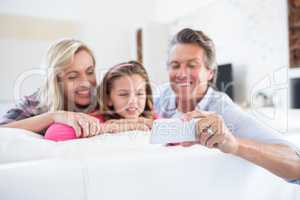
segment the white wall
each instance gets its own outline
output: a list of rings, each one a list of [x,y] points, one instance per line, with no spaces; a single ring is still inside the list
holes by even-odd
[[[74,37],[82,40],[88,44],[94,51],[97,61],[98,72],[101,74],[103,70],[119,62],[123,62],[132,59],[136,59],[135,36],[136,30],[144,24],[146,20],[152,17],[153,5],[153,1],[126,0],[128,1],[114,0],[107,1],[79,0],[70,1],[68,0],[54,0],[48,1],[30,0],[26,1],[18,0],[0,0],[0,7],[0,88],[1,94],[0,103],[12,102],[15,98],[14,94],[15,82],[23,78],[24,72],[40,67],[43,56],[52,42],[62,37]],[[43,77],[35,75],[29,78],[24,80],[24,84],[18,88],[20,95],[30,94],[38,88],[41,83]]]
[[[72,36],[81,39],[90,45],[96,54],[97,64],[99,73],[117,63],[136,58],[135,33],[138,28],[142,26],[144,36],[143,41],[144,61],[152,80],[156,84],[168,81],[166,70],[167,44],[172,35],[183,27],[190,27],[203,30],[215,41],[217,49],[217,59],[219,63],[231,62],[234,66],[235,92],[238,102],[250,101],[251,89],[275,69],[288,66],[288,41],[286,0],[247,1],[237,0],[212,0],[200,1],[192,0],[178,1],[174,0],[152,1],[130,0],[126,1],[114,0],[107,1],[77,0],[71,2],[67,0],[42,1],[36,0],[23,1],[19,0],[1,0],[0,5],[0,15],[19,16],[32,16],[33,21],[38,19],[39,29],[26,28],[16,31],[11,27],[7,27],[17,34],[6,35],[10,32],[0,28],[0,71],[6,68],[6,73],[0,73],[1,82],[0,87],[2,94],[0,101],[11,101],[14,97],[13,93],[14,83],[18,78],[20,73],[39,66],[49,44],[59,37]],[[36,77],[31,80],[26,80],[26,85],[21,89],[22,93],[30,93],[38,87],[41,78]],[[48,27],[47,23],[53,27],[51,33],[43,37],[41,29]],[[55,26],[63,27],[70,26],[69,31],[57,33]],[[285,75],[281,70],[280,75]]]
[[[169,35],[169,26],[166,24],[154,22],[147,22],[143,27],[143,48],[144,64],[148,71],[149,76],[153,87],[155,87],[161,84],[168,82],[168,76],[166,62],[167,62],[167,58]]]
[[[252,89],[263,79],[271,73],[271,74],[279,68],[287,68],[289,63],[288,54],[288,40],[287,17],[287,4],[286,0],[266,0],[262,1],[258,0],[247,1],[237,0],[217,0],[199,1],[187,0],[185,1],[160,1],[163,3],[157,3],[158,7],[156,10],[156,20],[159,22],[170,22],[170,35],[174,34],[180,29],[184,27],[189,27],[202,30],[210,36],[215,41],[217,52],[217,60],[219,64],[230,62],[234,65],[235,92],[238,102],[250,101],[251,93]],[[281,72],[281,79],[285,80],[287,74]],[[167,15],[163,15],[165,10],[169,11]]]

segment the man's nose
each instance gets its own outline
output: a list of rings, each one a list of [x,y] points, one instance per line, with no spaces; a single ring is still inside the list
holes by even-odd
[[[180,67],[180,68],[177,74],[177,77],[182,79],[187,77],[188,73],[188,69],[184,66]]]

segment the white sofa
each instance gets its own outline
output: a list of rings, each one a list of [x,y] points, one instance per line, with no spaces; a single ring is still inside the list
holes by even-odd
[[[243,200],[295,200],[300,199],[300,186],[288,183],[265,170],[242,159],[200,146],[194,146],[189,148],[179,147],[167,147],[149,144],[149,133],[141,132],[131,132],[115,135],[103,135],[88,139],[82,139],[64,142],[54,142],[45,140],[35,134],[19,129],[0,128],[0,199],[9,200],[48,200],[70,199],[75,200],[122,199],[135,200],[169,199],[176,200],[182,199],[197,200],[201,199],[216,200],[222,199]]]

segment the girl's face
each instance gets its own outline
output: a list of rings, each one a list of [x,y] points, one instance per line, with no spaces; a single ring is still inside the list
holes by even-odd
[[[95,98],[94,96],[96,84],[95,68],[92,57],[86,50],[81,50],[75,54],[73,60],[70,65],[65,69],[61,75],[62,85],[63,90],[64,94],[64,99],[68,106],[75,106],[80,108],[89,106]]]
[[[132,119],[138,118],[144,111],[146,102],[146,83],[144,79],[139,75],[135,75],[125,76],[113,80],[112,87],[109,97],[110,98],[108,104],[113,107],[114,111],[123,118]]]

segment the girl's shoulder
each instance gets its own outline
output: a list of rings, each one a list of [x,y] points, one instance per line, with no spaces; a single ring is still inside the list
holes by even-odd
[[[104,115],[100,114],[96,115],[93,116],[95,117],[101,122],[105,122],[105,118]]]
[[[153,113],[152,117],[153,117],[154,120],[161,118],[160,117],[157,113]]]
[[[103,114],[99,114],[101,113],[98,111],[94,111],[88,114],[96,118],[101,122],[105,122],[105,118]]]

